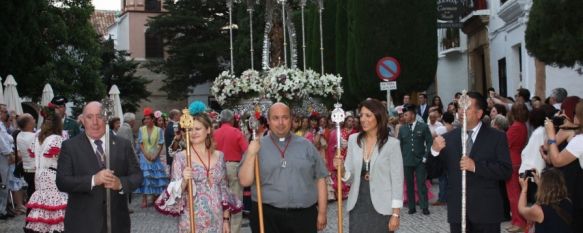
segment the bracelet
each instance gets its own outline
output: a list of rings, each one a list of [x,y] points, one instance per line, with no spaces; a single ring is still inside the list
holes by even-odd
[[[391,216],[393,217],[400,218],[400,215],[395,213],[394,212]]]

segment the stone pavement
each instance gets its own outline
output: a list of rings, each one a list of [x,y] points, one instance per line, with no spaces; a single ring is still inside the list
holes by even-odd
[[[140,208],[139,205],[142,196],[134,195],[134,201],[130,207],[136,212],[131,215],[132,221],[132,233],[173,233],[177,232],[177,218],[170,217],[162,215],[156,212],[152,207],[145,209]],[[449,232],[449,225],[446,220],[446,206],[432,207],[430,207],[431,215],[428,216],[422,215],[419,209],[415,215],[407,215],[407,208],[402,208],[401,226],[397,232],[402,233],[445,233]],[[22,229],[24,222],[24,216],[19,216],[9,220],[0,220],[0,233],[8,233],[23,232]],[[322,232],[327,233],[337,232],[337,206],[336,202],[331,202],[328,208],[328,223],[327,228]],[[244,220],[244,226],[241,233],[251,233],[247,220]],[[344,232],[348,232],[348,221],[345,214],[344,227]],[[432,189],[433,193],[437,195],[437,184]],[[506,222],[502,224],[502,228],[506,227],[510,223]]]

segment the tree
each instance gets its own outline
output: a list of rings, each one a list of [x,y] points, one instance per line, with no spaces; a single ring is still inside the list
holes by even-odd
[[[101,99],[105,94],[105,88],[99,77],[100,55],[98,37],[89,21],[93,8],[90,0],[32,0],[28,1],[10,0],[4,2],[0,12],[0,54],[0,75],[12,74],[16,77],[20,95],[31,97],[35,102],[41,97],[43,85],[50,82],[56,94],[66,96],[78,106],[82,106],[84,102]],[[79,112],[81,108],[74,108],[75,113]]]
[[[114,49],[114,44],[111,38],[110,39],[102,42],[102,57],[101,55],[102,62],[101,73],[104,83],[108,91],[115,83],[121,91],[120,97],[122,102],[122,110],[129,112],[134,112],[138,110],[140,100],[147,100],[147,97],[151,95],[145,86],[151,82],[140,76],[135,76],[136,70],[139,64],[132,59],[129,59],[130,55],[127,51],[123,50],[119,51]]]
[[[147,65],[152,71],[167,75],[162,89],[168,93],[170,99],[184,99],[194,86],[214,79],[220,71],[221,60],[228,60],[229,49],[228,44],[228,31],[223,28],[228,25],[228,15],[225,1],[191,0],[176,1],[172,0],[164,0],[164,6],[167,12],[152,18],[148,21],[148,32],[160,35],[164,40],[167,56],[164,60],[153,60]]]
[[[338,3],[339,10],[338,15],[343,15],[342,9],[346,9],[347,21],[347,29],[342,29],[337,28],[336,36],[343,36],[347,37],[346,56],[338,52],[337,60],[346,59],[346,75],[343,80],[345,91],[343,102],[350,107],[355,107],[362,100],[368,97],[384,99],[384,95],[379,89],[379,82],[375,70],[376,63],[381,57],[390,56],[397,58],[400,62],[402,71],[397,83],[399,90],[404,92],[425,90],[434,80],[437,64],[437,55],[436,1],[402,1],[398,0],[370,1],[364,4],[359,0],[347,0],[346,6],[342,1]],[[335,19],[340,23],[344,19]]]
[[[583,7],[583,1],[579,0],[564,0],[560,1],[534,0],[531,8],[525,36],[526,48],[537,59],[546,63],[556,65],[560,67],[572,67],[576,64],[583,65],[583,31],[581,26],[583,23],[583,16],[580,12]]]

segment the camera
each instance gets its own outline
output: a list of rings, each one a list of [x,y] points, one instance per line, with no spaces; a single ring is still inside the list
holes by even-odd
[[[565,118],[564,116],[554,116],[552,119],[552,121],[554,125],[554,126],[558,127],[564,124]]]
[[[527,170],[523,173],[520,173],[519,176],[521,178],[528,178],[533,177],[534,179],[534,172],[535,170],[533,169],[529,169],[531,170]]]

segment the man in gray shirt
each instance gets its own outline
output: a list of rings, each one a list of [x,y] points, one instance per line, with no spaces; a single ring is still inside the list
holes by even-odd
[[[282,103],[275,103],[269,108],[268,119],[270,130],[270,134],[250,143],[247,151],[240,165],[239,174],[239,180],[242,186],[251,186],[252,196],[254,203],[251,213],[251,228],[254,233],[259,233],[259,224],[257,209],[257,194],[254,183],[255,159],[259,158],[262,190],[265,232],[315,233],[325,228],[327,216],[327,192],[325,179],[328,175],[327,168],[315,147],[308,140],[290,133],[291,125],[291,115],[289,107]]]

